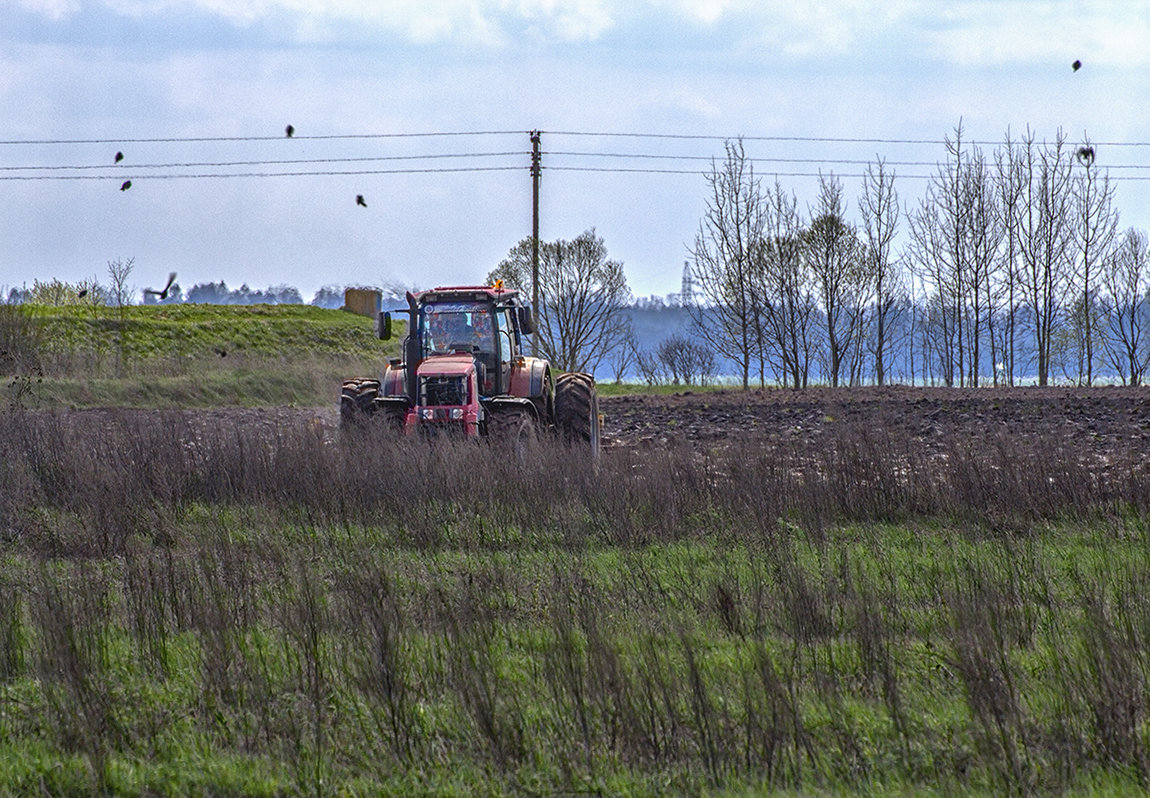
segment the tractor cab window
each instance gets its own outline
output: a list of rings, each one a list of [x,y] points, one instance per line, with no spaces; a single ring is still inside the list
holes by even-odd
[[[497,346],[493,307],[486,302],[445,302],[425,305],[422,309],[419,318],[419,336],[425,356],[461,350],[470,352],[477,348],[480,361],[485,367],[484,381],[480,388],[483,393],[490,393],[495,373]]]
[[[511,310],[504,308],[497,311],[494,315],[497,339],[499,347],[499,367],[502,378],[502,383],[506,391],[509,384],[513,358],[516,350],[515,331],[510,316]]]
[[[493,314],[493,318],[495,326],[495,331],[501,359],[506,360],[509,356],[510,345],[508,336],[510,332],[504,310],[500,309]]]
[[[481,351],[494,352],[494,335],[491,329],[491,310],[483,303],[460,303],[429,304],[423,308],[419,320],[419,333],[424,352],[428,354],[446,353],[461,348],[471,351],[471,347],[478,347]]]

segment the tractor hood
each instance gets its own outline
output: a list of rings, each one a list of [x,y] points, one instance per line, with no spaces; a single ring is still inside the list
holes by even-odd
[[[475,369],[475,362],[473,356],[469,354],[447,354],[433,355],[426,358],[418,365],[417,375],[421,377],[432,376],[461,376],[469,374]]]

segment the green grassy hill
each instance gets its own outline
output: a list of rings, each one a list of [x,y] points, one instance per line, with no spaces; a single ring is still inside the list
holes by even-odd
[[[31,311],[41,322],[49,345],[67,351],[115,351],[122,337],[131,358],[147,359],[179,357],[218,356],[218,349],[232,354],[262,358],[307,355],[376,357],[397,347],[394,342],[379,342],[373,334],[372,320],[356,314],[301,305],[193,305],[131,306],[120,310],[115,308],[37,307]]]
[[[374,336],[372,319],[355,314],[300,305],[193,305],[170,306],[88,307],[27,306],[21,311],[31,316],[30,332],[38,368],[5,383],[10,403],[46,408],[115,405],[142,406],[277,405],[322,405],[335,400],[340,377],[379,374],[387,358],[397,355],[403,327],[398,325],[397,338],[384,342]]]

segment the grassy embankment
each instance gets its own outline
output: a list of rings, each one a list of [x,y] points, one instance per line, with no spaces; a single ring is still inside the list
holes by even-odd
[[[596,470],[564,449],[543,449],[526,469],[484,447],[363,439],[329,443],[313,425],[241,426],[225,417],[209,428],[183,412],[109,412],[106,417],[0,413],[0,536],[0,794],[121,795],[705,794],[1130,794],[1150,783],[1147,710],[1150,638],[1150,482],[1144,472],[1103,484],[1065,447],[1020,445],[1007,438],[992,452],[955,436],[937,457],[894,447],[879,431],[836,426],[815,450],[611,451]]]
[[[397,355],[404,322],[397,321],[394,339],[383,343],[374,337],[370,318],[344,312],[303,306],[231,306],[229,305],[132,306],[122,309],[88,306],[1,308],[0,327],[18,312],[27,312],[34,324],[20,324],[21,331],[32,331],[36,339],[31,361],[40,367],[34,376],[7,386],[10,404],[18,392],[21,406],[33,408],[131,407],[149,408],[237,406],[324,406],[334,402],[342,377],[379,375],[387,358]],[[707,388],[672,385],[650,386],[601,382],[600,393],[605,396],[641,393],[666,394]]]
[[[373,336],[371,319],[346,312],[303,306],[246,306],[184,305],[176,306],[132,306],[121,309],[105,307],[27,307],[35,324],[24,326],[36,336],[34,359],[39,368],[37,375],[19,385],[24,407],[207,407],[223,405],[258,406],[281,405],[320,406],[335,402],[341,377],[379,375],[387,358],[398,352],[397,341],[380,342]]]

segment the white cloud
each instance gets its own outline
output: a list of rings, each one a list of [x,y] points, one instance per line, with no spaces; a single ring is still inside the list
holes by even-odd
[[[15,5],[29,11],[40,14],[52,20],[59,20],[64,19],[79,11],[81,4],[81,0],[15,0]]]
[[[1086,43],[1112,58],[1146,58],[1147,20],[1124,2],[1053,0],[1039,4],[1022,0],[957,0],[944,4],[931,0],[841,0],[831,3],[813,3],[796,0],[6,0],[18,7],[54,20],[66,19],[86,7],[102,7],[118,14],[139,18],[181,11],[198,11],[241,26],[269,18],[287,22],[289,28],[305,32],[338,31],[349,25],[397,33],[416,43],[469,43],[495,47],[512,45],[526,33],[547,41],[594,42],[626,19],[642,26],[647,19],[679,26],[688,36],[692,29],[725,27],[736,40],[770,45],[773,49],[798,56],[834,55],[900,41],[923,56],[939,56],[958,64],[1014,61]]]
[[[657,7],[665,5],[669,7],[673,12],[686,18],[709,26],[713,25],[726,15],[737,9],[744,9],[748,7],[748,3],[737,0],[665,0],[661,2],[657,1],[651,4]]]
[[[1084,3],[1054,2],[1038,5],[1017,0],[1013,2],[990,2],[986,0],[972,0],[950,6],[933,30],[926,23],[926,9],[922,9],[922,51],[963,67],[982,67],[1042,62],[1067,66],[1075,59],[1111,66],[1131,66],[1150,64],[1150,54],[1145,45],[1150,28],[1145,18],[1131,12],[1131,3]]]
[[[446,42],[479,44],[494,47],[507,45],[516,31],[526,25],[547,38],[562,41],[593,41],[613,26],[612,0],[13,0],[17,6],[57,22],[79,13],[84,6],[101,6],[119,15],[136,18],[161,15],[175,11],[198,11],[243,27],[266,18],[286,19],[296,30],[310,34],[304,38],[317,38],[320,30],[337,30],[349,24],[396,32],[417,44]]]
[[[722,108],[716,104],[716,97],[698,88],[680,84],[673,86],[665,86],[649,90],[637,102],[647,113],[672,114],[680,115],[685,114],[688,119],[709,122],[722,118]]]
[[[615,24],[614,16],[609,7],[614,4],[609,0],[514,0],[512,16],[523,20],[541,24],[546,32],[564,41],[582,41],[595,40]]]

